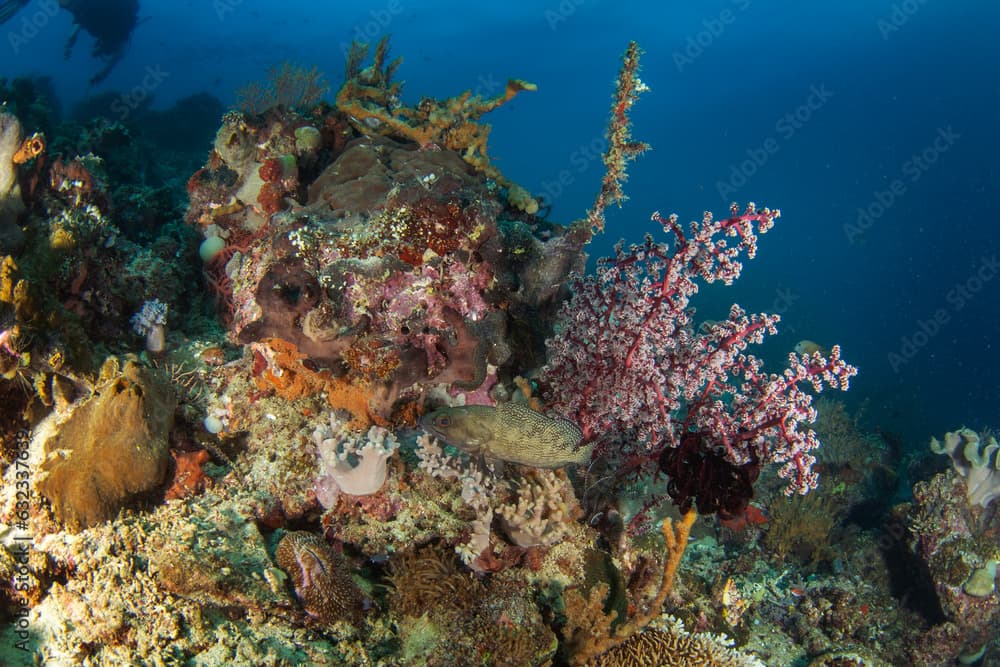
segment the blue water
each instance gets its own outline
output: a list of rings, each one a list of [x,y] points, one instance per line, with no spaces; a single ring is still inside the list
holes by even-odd
[[[485,94],[498,93],[509,75],[539,84],[487,118],[494,126],[490,151],[505,174],[553,203],[552,219],[570,221],[589,207],[601,174],[599,155],[619,55],[633,38],[645,51],[641,76],[651,89],[634,109],[635,135],[655,147],[632,166],[626,207],[610,212],[607,233],[591,245],[592,255],[606,254],[617,238],[639,239],[653,209],[697,219],[705,208],[723,214],[732,200],[782,208],[783,216],[735,287],[707,290],[695,299],[703,317],[718,317],[735,300],[748,309],[782,312],[782,330],[761,352],[775,367],[799,339],[842,344],[845,357],[862,369],[847,399],[853,408],[864,406],[867,424],[903,435],[912,447],[923,447],[930,436],[961,425],[1000,427],[1000,221],[996,199],[1000,188],[998,113],[1000,106],[1000,5],[994,2],[856,0],[821,4],[789,0],[718,0],[689,3],[574,1],[527,3],[416,2],[405,0],[341,3],[247,0],[144,0],[129,52],[101,85],[89,88],[88,79],[98,68],[84,34],[68,62],[61,57],[71,21],[53,2],[34,0],[3,28],[0,75],[50,74],[66,109],[89,94],[124,90],[122,113],[151,95],[155,109],[202,90],[232,104],[235,90],[283,59],[325,70],[335,90],[342,79],[343,53],[354,36],[373,41],[391,32],[393,51],[406,59],[399,73],[408,102],[423,96],[447,97],[470,87]]]

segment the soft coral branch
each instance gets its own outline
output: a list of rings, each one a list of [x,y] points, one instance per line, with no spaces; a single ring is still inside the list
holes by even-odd
[[[622,457],[643,455],[654,461],[666,449],[679,447],[682,441],[723,457],[728,466],[757,466],[770,462],[782,464],[780,475],[789,480],[787,491],[804,493],[817,485],[810,451],[819,444],[813,431],[802,426],[816,419],[811,396],[800,387],[803,383],[819,392],[825,385],[845,389],[856,370],[841,360],[839,347],[833,347],[830,357],[789,355],[789,367],[781,374],[764,374],[761,362],[745,350],[776,331],[778,315],[748,314],[735,304],[726,320],[705,325],[695,333],[689,302],[702,282],[731,284],[742,272],[741,256],[755,257],[758,234],[769,231],[781,213],[749,205],[742,213],[734,204],[727,219],[715,220],[709,212],[685,230],[674,216],[652,215],[674,242],[670,244],[655,241],[651,235],[627,249],[619,242],[614,257],[600,260],[596,275],[573,279],[573,296],[560,313],[557,335],[548,341],[550,356],[542,374],[553,409],[580,424],[586,438],[604,443],[596,451],[607,453],[609,443],[620,443]]]

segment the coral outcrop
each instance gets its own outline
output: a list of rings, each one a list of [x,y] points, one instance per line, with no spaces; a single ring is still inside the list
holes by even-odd
[[[538,88],[534,84],[516,79],[509,79],[502,93],[486,99],[470,90],[446,100],[423,99],[415,108],[400,105],[401,83],[391,81],[401,59],[388,62],[388,38],[384,37],[375,47],[372,66],[361,68],[367,54],[367,46],[357,44],[348,57],[345,83],[338,92],[336,102],[339,109],[346,113],[352,124],[365,134],[374,133],[408,140],[422,147],[453,152],[478,171],[509,189],[509,199],[514,206],[530,215],[538,212],[538,203],[527,191],[505,179],[489,158],[486,147],[491,126],[479,122],[480,117],[504,104],[522,91],[533,91]]]
[[[966,495],[970,504],[986,507],[1000,494],[1000,445],[993,435],[985,439],[971,429],[963,428],[956,431],[946,433],[942,442],[933,437],[929,446],[935,454],[947,454],[950,458],[955,471],[964,478],[966,486]]]
[[[924,565],[939,606],[939,621],[923,634],[912,649],[913,664],[944,664],[960,656],[972,662],[970,657],[981,655],[1000,630],[1000,596],[996,589],[996,565],[1000,558],[997,536],[1000,532],[1000,514],[991,507],[985,508],[961,491],[967,486],[959,473],[950,470],[915,485],[913,501],[906,516],[910,536],[909,545],[912,552]],[[951,440],[975,442],[971,437]]]
[[[410,135],[384,132],[364,122],[352,124],[352,113],[340,108],[313,110],[308,117],[283,107],[254,118],[230,113],[219,133],[209,163],[191,178],[189,220],[204,225],[205,238],[214,239],[208,267],[230,322],[231,339],[254,346],[265,363],[258,376],[285,396],[291,379],[309,376],[296,366],[300,361],[323,377],[296,392],[302,397],[330,387],[335,377],[363,394],[367,407],[352,409],[352,416],[377,423],[412,421],[414,409],[434,386],[443,385],[454,394],[479,392],[473,401],[483,402],[495,379],[538,364],[543,354],[543,342],[570,271],[583,268],[582,239],[568,236],[566,228],[546,223],[515,207],[511,195],[469,161],[459,147],[417,141]],[[432,120],[416,116],[409,121],[419,128]],[[276,187],[280,195],[273,199],[267,188]]]

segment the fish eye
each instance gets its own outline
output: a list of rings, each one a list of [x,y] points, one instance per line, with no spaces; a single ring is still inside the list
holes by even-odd
[[[436,426],[441,427],[446,427],[450,425],[450,418],[447,416],[439,416],[435,421]]]

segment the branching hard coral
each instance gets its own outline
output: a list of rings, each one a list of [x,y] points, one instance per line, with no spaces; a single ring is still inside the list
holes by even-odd
[[[473,95],[471,90],[446,100],[423,99],[416,107],[403,106],[399,99],[401,84],[389,82],[400,60],[385,64],[388,51],[388,38],[384,37],[375,49],[375,64],[362,70],[360,66],[367,53],[367,47],[354,46],[349,54],[347,70],[348,77],[336,96],[336,106],[349,117],[356,129],[364,134],[376,134],[406,139],[428,149],[444,149],[457,152],[473,167],[511,191],[511,202],[530,214],[537,212],[539,204],[522,189],[507,180],[490,161],[486,148],[491,126],[477,122],[482,115],[497,108],[523,90],[536,91],[536,85],[520,80],[508,79],[504,92],[494,97],[485,99],[480,95]]]
[[[424,433],[417,438],[417,455],[420,461],[419,468],[429,475],[443,479],[457,479],[461,483],[461,499],[476,512],[476,518],[470,522],[470,537],[455,548],[465,564],[472,564],[489,546],[491,532],[490,528],[494,513],[492,504],[495,493],[495,486],[492,478],[484,474],[474,462],[464,466],[459,460],[444,453],[437,440]]]
[[[507,533],[513,543],[521,547],[548,546],[560,541],[566,536],[570,525],[582,516],[582,511],[574,495],[572,486],[563,470],[532,470],[519,480],[515,496],[510,502],[500,505],[497,509]]]

